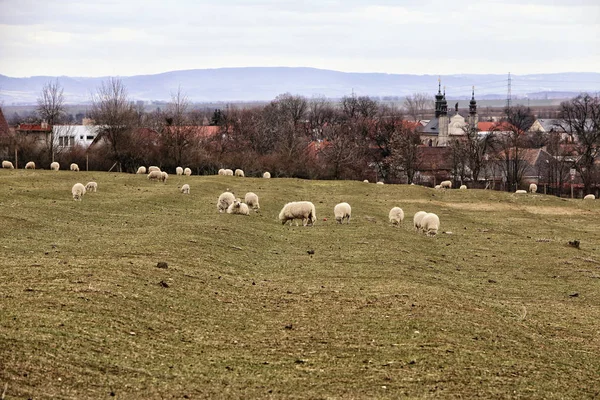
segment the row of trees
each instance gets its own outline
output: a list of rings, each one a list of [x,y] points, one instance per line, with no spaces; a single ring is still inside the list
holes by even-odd
[[[89,115],[100,128],[101,144],[90,150],[96,168],[116,167],[119,171],[133,171],[140,165],[157,164],[169,170],[179,166],[190,166],[200,173],[211,173],[222,167],[239,167],[250,173],[270,170],[274,175],[335,179],[380,179],[412,182],[420,166],[418,146],[422,143],[415,124],[407,122],[403,110],[380,103],[367,96],[348,96],[334,103],[322,97],[307,98],[284,93],[265,105],[248,108],[229,107],[214,112],[210,119],[213,126],[203,126],[204,115],[195,111],[181,89],[174,93],[166,109],[147,113],[128,98],[127,91],[120,80],[111,78],[100,86],[94,94]],[[576,139],[570,147],[564,147],[564,137],[558,134],[538,135],[526,132],[536,118],[528,107],[517,106],[506,109],[504,119],[491,134],[481,136],[476,127],[466,126],[464,135],[451,142],[454,177],[458,181],[482,179],[482,171],[491,157],[502,162],[508,188],[513,188],[522,178],[524,166],[523,148],[544,146],[556,157],[558,179],[562,179],[569,167],[576,168],[587,190],[595,184],[600,145],[600,102],[598,96],[583,94],[560,105],[559,126]],[[38,102],[38,114],[50,124],[59,123],[64,113],[64,95],[57,81],[44,86]],[[406,99],[405,108],[412,119],[422,119],[432,104],[425,94],[416,94]],[[82,149],[75,149],[63,157],[82,157]],[[55,142],[51,140],[48,150],[53,155]]]

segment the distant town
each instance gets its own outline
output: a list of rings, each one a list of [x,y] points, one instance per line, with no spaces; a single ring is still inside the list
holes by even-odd
[[[87,169],[135,172],[141,165],[157,165],[170,172],[179,167],[188,167],[196,174],[213,174],[222,168],[242,168],[249,176],[268,169],[276,177],[297,177],[311,179],[351,179],[436,186],[446,179],[468,187],[515,191],[536,184],[544,193],[568,196],[598,195],[600,179],[600,102],[597,92],[570,93],[572,97],[555,99],[531,99],[511,95],[511,78],[509,74],[505,99],[481,100],[476,86],[472,84],[466,97],[463,90],[452,92],[440,76],[428,90],[401,96],[367,96],[352,91],[338,98],[281,93],[270,100],[200,102],[191,100],[183,86],[179,86],[168,100],[136,100],[122,78],[105,78],[91,94],[86,104],[71,104],[61,78],[47,81],[37,95],[35,105],[4,105],[0,114],[0,156],[18,168],[30,160],[43,169],[55,161],[64,164],[75,162]]]

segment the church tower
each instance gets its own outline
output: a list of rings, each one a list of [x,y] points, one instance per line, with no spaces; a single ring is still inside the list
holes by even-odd
[[[475,101],[474,94],[474,87],[473,85],[472,94],[472,98],[469,105],[469,111],[468,124],[472,127],[477,128],[478,121],[477,106],[476,99]]]
[[[444,98],[444,97],[441,92],[441,81],[439,77],[438,80],[438,92],[436,96],[435,97],[435,118],[439,118],[441,114],[442,103]]]
[[[445,86],[444,91],[440,101],[440,110],[438,118],[438,146],[448,146],[448,139],[449,121],[447,109],[447,103],[445,95]]]

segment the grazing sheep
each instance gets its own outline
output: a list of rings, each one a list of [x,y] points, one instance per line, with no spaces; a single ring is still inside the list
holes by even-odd
[[[532,193],[536,193],[538,188],[536,184],[535,183],[531,183],[529,187],[529,192]]]
[[[461,190],[466,190],[467,188],[467,186],[466,185],[462,185],[458,188]]]
[[[180,188],[181,193],[186,194],[190,194],[190,188],[189,184],[184,184],[181,188],[181,190]]]
[[[36,167],[35,162],[31,161],[29,162],[25,165],[25,169],[36,169]]]
[[[446,189],[451,189],[452,187],[452,181],[448,180],[444,181],[443,180],[440,184],[440,187]]]
[[[191,176],[192,172],[190,168],[186,167],[184,170],[184,175],[189,176]]]
[[[89,182],[85,185],[86,192],[97,192],[97,183],[93,181]]]
[[[414,227],[416,231],[420,231],[422,227],[421,225],[423,217],[428,213],[424,211],[420,211],[414,214],[413,221]]]
[[[515,194],[525,194],[528,192],[525,190],[516,190]]]
[[[441,185],[435,185],[434,189],[437,190],[441,190]]]
[[[50,169],[54,171],[58,171],[60,168],[60,164],[57,162],[52,162],[50,165]]]
[[[302,226],[313,225],[316,220],[316,214],[315,207],[313,203],[308,201],[301,201],[297,202],[292,202],[285,204],[280,212],[278,218],[284,226],[288,220],[290,224],[296,219],[301,219],[304,225]],[[297,221],[296,223],[297,227],[298,225]]]
[[[218,175],[225,175],[225,169],[222,168],[218,170]]]
[[[236,169],[235,172],[235,176],[238,177],[244,177],[245,175],[244,176],[244,171],[240,169]]]
[[[217,208],[219,213],[221,213],[227,210],[230,205],[235,201],[235,196],[230,192],[223,192],[219,197],[217,203]]]
[[[263,178],[267,178],[267,179],[271,178],[271,176],[270,172],[264,172],[263,174]]]
[[[147,178],[150,180],[162,180],[162,172],[159,170],[153,170],[152,172],[151,170],[147,176]]]
[[[363,183],[369,183],[369,180],[365,179],[364,181],[363,179]]]
[[[72,188],[72,195],[74,200],[77,201],[81,201],[83,196],[86,192],[86,189],[84,185],[80,183],[76,183]]]
[[[249,215],[249,208],[247,204],[243,203],[238,199],[235,199],[233,203],[229,205],[226,211],[229,215],[230,214]]]
[[[384,182],[383,181],[379,181],[375,183],[379,185],[384,185]]]
[[[260,209],[258,196],[255,193],[251,192],[247,192],[245,196],[245,203],[250,207],[251,207],[256,210]]]
[[[351,217],[351,206],[347,203],[345,202],[337,204],[334,208],[334,213],[336,221],[341,224],[342,224],[344,220],[345,218],[348,224]]]
[[[440,223],[439,218],[436,214],[432,213],[428,213],[421,219],[421,229],[425,232],[427,236],[435,236],[439,229]]]
[[[587,200],[595,200],[595,195],[593,194],[589,194],[583,197],[585,198],[582,199]]]
[[[396,225],[401,224],[404,218],[404,214],[403,210],[399,207],[394,207],[390,210],[389,215],[389,222],[394,225]]]
[[[140,166],[137,171],[136,174],[146,174],[147,171],[145,166]]]
[[[183,168],[181,167],[176,167],[176,175],[181,176],[179,175],[183,175]]]
[[[77,164],[75,163],[71,163],[70,166],[70,171],[72,171],[79,172],[79,168]]]
[[[160,179],[163,183],[167,183],[166,182],[168,178],[168,174],[166,172],[162,171],[161,173],[161,177]]]
[[[224,175],[227,176],[232,176],[234,175],[233,170],[229,169],[225,169],[224,171]]]
[[[7,169],[14,169],[13,163],[9,161],[5,160],[2,163],[2,168]]]
[[[149,173],[155,171],[160,171],[160,168],[156,166],[150,166],[149,168],[148,166],[148,171]]]

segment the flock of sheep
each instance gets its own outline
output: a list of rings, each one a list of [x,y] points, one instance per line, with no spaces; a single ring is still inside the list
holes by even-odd
[[[224,192],[218,197],[217,208],[220,213],[225,212],[232,214],[249,215],[250,206],[256,211],[260,208],[257,195],[252,192],[247,193],[243,203],[230,192]],[[279,215],[279,220],[284,224],[288,221],[292,222],[297,219],[302,220],[304,226],[311,225],[316,221],[316,213],[314,204],[308,201],[286,203]],[[429,236],[436,235],[440,224],[438,216],[432,213],[427,213],[419,210],[414,216],[413,220],[415,229],[424,232]],[[145,167],[141,165],[135,174],[147,174],[147,179],[166,183],[169,175],[156,166]],[[81,201],[86,192],[97,192],[97,182],[88,182],[85,186],[77,182],[72,188],[72,195],[74,200]],[[338,223],[349,222],[351,215],[351,206],[347,203],[339,203],[334,208],[335,219]],[[404,211],[398,207],[390,209],[389,218],[390,223],[394,225],[401,224],[404,218]],[[240,169],[219,169],[218,175],[244,177],[244,171]],[[452,181],[446,180],[435,186],[435,190],[452,189]],[[515,194],[537,193],[537,187],[536,183],[531,183],[528,190],[517,190]],[[190,168],[176,167],[176,175],[190,176],[192,172]],[[3,169],[14,169],[12,162],[5,160],[1,163]],[[190,184],[184,184],[180,189],[181,193],[190,194]],[[61,165],[57,162],[53,162],[49,165],[51,170],[58,171]],[[80,167],[75,163],[71,163],[69,170],[78,172]],[[35,163],[31,161],[26,164],[25,169],[36,169]],[[584,196],[584,200],[594,200],[595,196],[591,194]],[[263,172],[263,178],[271,178],[270,172]],[[466,190],[467,186],[462,184],[459,190]],[[377,184],[383,184],[380,180]]]
[[[317,221],[316,209],[313,203],[309,201],[297,201],[285,204],[281,210],[278,216],[279,221],[284,225],[289,221],[291,225],[295,220],[298,227],[298,220],[302,221],[303,226],[311,226]],[[216,206],[219,213],[225,212],[231,214],[249,215],[250,206],[255,210],[260,209],[258,197],[254,192],[247,192],[243,202],[232,193],[228,191],[221,194],[217,200]],[[418,232],[423,231],[429,236],[435,236],[439,230],[440,222],[439,218],[436,214],[419,211],[414,215],[414,227]],[[337,204],[334,208],[335,221],[342,225],[345,220],[347,225],[350,221],[351,215],[351,205],[345,202]],[[389,220],[392,225],[397,225],[401,224],[404,218],[404,211],[399,207],[393,207],[389,214]],[[244,174],[242,170],[223,169],[219,171],[219,175],[244,177]],[[266,171],[263,175],[264,178],[270,178],[270,173]]]

